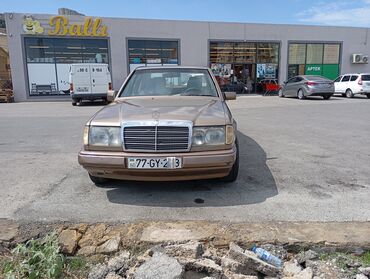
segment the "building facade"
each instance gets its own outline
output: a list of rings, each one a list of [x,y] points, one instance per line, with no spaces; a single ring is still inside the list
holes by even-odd
[[[260,92],[262,80],[273,79],[280,83],[297,74],[307,74],[322,75],[334,80],[340,73],[355,72],[370,72],[370,67],[366,60],[366,55],[370,54],[369,28],[335,27],[209,22],[108,18],[99,18],[76,15],[54,15],[5,13],[15,101],[57,100],[69,98],[69,89],[68,74],[70,65],[74,63],[108,63],[112,76],[113,88],[118,90],[130,71],[140,66],[174,65],[197,66],[207,66],[212,69],[222,87],[226,87],[231,84],[241,84],[251,92]],[[360,54],[354,61],[354,54]]]

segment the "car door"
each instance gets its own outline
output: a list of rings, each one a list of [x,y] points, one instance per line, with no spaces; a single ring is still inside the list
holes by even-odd
[[[291,88],[296,78],[297,77],[293,77],[293,78],[288,79],[286,83],[285,84],[283,94],[286,96],[291,96],[292,89]]]
[[[341,93],[341,84],[340,82],[343,76],[341,76],[337,77],[334,81],[335,91],[335,93]]]
[[[340,82],[340,91],[338,92],[343,93],[345,93],[347,88],[348,88],[349,85],[350,75],[344,75]]]
[[[297,76],[292,84],[291,89],[291,96],[292,96],[296,97],[299,90],[302,86],[302,81],[304,80],[303,78],[298,76],[298,78]]]

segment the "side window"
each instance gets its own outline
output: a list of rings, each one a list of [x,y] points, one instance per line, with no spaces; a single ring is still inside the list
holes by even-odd
[[[342,76],[337,77],[334,81],[335,82],[339,82],[341,80]]]
[[[350,81],[356,81],[358,77],[358,75],[352,75],[350,79]]]
[[[346,75],[346,77],[345,75],[341,81],[342,82],[346,82],[350,80],[350,76],[348,75]]]
[[[301,77],[296,77],[295,83],[296,82],[300,82],[304,79]]]

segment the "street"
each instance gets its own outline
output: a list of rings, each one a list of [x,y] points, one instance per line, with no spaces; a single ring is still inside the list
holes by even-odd
[[[229,105],[238,123],[241,164],[237,183],[227,184],[215,180],[205,181],[173,182],[161,183],[124,181],[111,183],[104,187],[97,187],[90,180],[86,171],[77,163],[77,154],[82,145],[82,133],[85,122],[102,106],[98,104],[73,107],[70,102],[35,102],[7,104],[0,104],[0,217],[18,220],[41,221],[127,222],[138,220],[198,220],[236,222],[293,221],[370,221],[370,215],[370,99],[359,97],[348,99],[336,96],[326,102],[320,98],[303,100],[288,98],[243,96],[234,101],[230,101]]]

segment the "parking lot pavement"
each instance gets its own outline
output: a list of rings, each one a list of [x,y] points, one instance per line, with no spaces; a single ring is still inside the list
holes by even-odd
[[[0,104],[0,218],[51,221],[58,220],[81,221],[130,221],[147,219],[156,220],[199,220],[240,222],[251,221],[369,221],[370,215],[370,123],[370,100],[363,98],[348,99],[336,97],[326,101],[320,99],[300,100],[272,97],[241,97],[229,104],[238,123],[241,161],[239,178],[236,183],[226,184],[215,181],[175,182],[162,183],[114,182],[101,189],[91,183],[86,172],[77,164],[77,155],[82,143],[82,132],[84,124],[101,106],[95,105],[72,107],[69,102]]]

